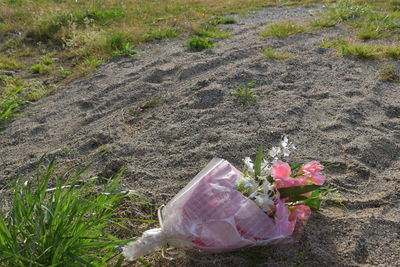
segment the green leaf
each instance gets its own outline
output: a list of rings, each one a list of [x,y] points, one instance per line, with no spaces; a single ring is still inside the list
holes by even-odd
[[[291,170],[293,171],[300,167],[302,164],[303,163],[296,163],[291,166]]]
[[[309,199],[304,201],[304,204],[310,207],[311,209],[316,210],[320,209],[321,201],[321,199],[319,198],[311,198]]]
[[[320,188],[322,186],[316,185],[306,185],[302,186],[297,186],[285,188],[282,188],[278,189],[281,198],[292,197],[302,194],[307,193],[311,191],[314,191]]]
[[[263,146],[261,145],[259,145],[257,155],[256,153],[256,158],[254,166],[255,174],[256,179],[261,173],[261,166],[263,158]]]
[[[293,196],[289,197],[289,199],[285,202],[294,202],[301,201],[309,199],[308,198],[304,196],[299,195],[297,196]]]

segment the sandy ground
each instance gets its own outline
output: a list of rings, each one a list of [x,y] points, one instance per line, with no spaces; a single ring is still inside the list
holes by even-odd
[[[321,41],[351,35],[346,29],[339,27],[286,38],[260,37],[259,32],[268,23],[289,20],[310,21],[322,8],[272,8],[238,19],[239,24],[222,26],[233,34],[232,38],[218,41],[219,47],[197,53],[188,53],[183,46],[184,40],[168,41],[146,46],[139,57],[116,60],[103,65],[91,78],[61,88],[52,95],[32,105],[6,129],[6,134],[0,137],[0,184],[19,173],[31,173],[37,161],[46,152],[48,158],[56,156],[64,168],[93,161],[92,175],[115,176],[122,166],[128,166],[122,181],[123,188],[133,189],[142,194],[156,207],[168,201],[214,157],[225,158],[241,169],[244,156],[254,156],[258,144],[273,145],[285,134],[299,147],[290,160],[297,161],[318,160],[335,165],[327,173],[327,184],[340,190],[345,207],[327,201],[321,211],[313,213],[299,241],[293,244],[249,249],[237,252],[218,255],[186,253],[184,257],[172,262],[155,256],[146,259],[158,266],[400,266],[400,207],[399,203],[400,135],[400,85],[379,80],[379,66],[383,63],[392,64],[397,62],[361,60],[336,55],[334,50],[320,47]],[[243,105],[234,101],[233,90],[254,79],[259,95],[256,104]],[[264,58],[263,49],[268,46],[295,56],[291,59],[280,61]],[[126,215],[137,217],[136,209],[127,205]],[[141,231],[155,225],[142,224],[135,231]]]

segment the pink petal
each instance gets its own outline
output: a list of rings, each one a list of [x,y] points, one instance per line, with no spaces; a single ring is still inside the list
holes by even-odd
[[[311,161],[303,166],[303,171],[305,174],[309,174],[314,175],[320,174],[320,173],[324,168],[324,166],[317,161]]]
[[[308,218],[311,214],[311,210],[308,206],[304,205],[298,205],[294,207],[297,209],[290,214],[289,219],[290,221],[294,221],[294,223],[297,219],[301,220],[305,220],[308,219]]]
[[[322,175],[314,175],[308,178],[316,185],[323,185],[325,181],[325,177]]]
[[[291,173],[291,169],[289,165],[289,164],[286,163],[281,161],[277,161],[274,165],[272,171],[272,176],[275,178],[285,178],[290,177]]]

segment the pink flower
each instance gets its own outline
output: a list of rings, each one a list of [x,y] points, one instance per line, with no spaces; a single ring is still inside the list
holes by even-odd
[[[275,177],[286,178],[290,177],[291,173],[291,169],[289,165],[289,164],[286,163],[281,161],[277,161],[274,165],[272,171],[272,175],[275,179]]]
[[[272,175],[276,183],[277,188],[283,188],[297,186],[304,185],[308,185],[308,183],[305,178],[306,177],[294,178],[290,177],[291,173],[291,170],[290,165],[281,161],[277,161],[274,165],[272,171]]]
[[[325,181],[325,177],[321,174],[321,172],[324,168],[324,166],[318,162],[316,161],[311,161],[303,166],[302,170],[304,175],[305,175],[306,180],[314,184],[319,185],[323,185]]]
[[[303,166],[303,173],[307,175],[320,175],[322,170],[324,169],[324,166],[318,162],[316,161],[311,161]]]
[[[291,212],[289,217],[289,221],[294,221],[294,223],[297,219],[302,220],[306,220],[311,214],[311,210],[308,206],[304,205],[296,205],[295,208],[295,210]]]

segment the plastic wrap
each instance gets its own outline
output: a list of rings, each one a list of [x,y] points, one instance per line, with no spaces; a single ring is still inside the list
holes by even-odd
[[[244,175],[227,161],[222,159],[214,159],[159,212],[159,217],[161,228],[147,230],[140,239],[127,245],[124,249],[124,255],[131,260],[143,256],[163,247],[168,246],[183,248],[194,248],[211,252],[225,252],[245,247],[270,244],[279,242],[289,237],[293,232],[297,217],[290,216],[288,208],[281,199],[277,200],[275,213],[271,217],[262,211],[253,201],[244,196],[234,188],[236,181]]]

